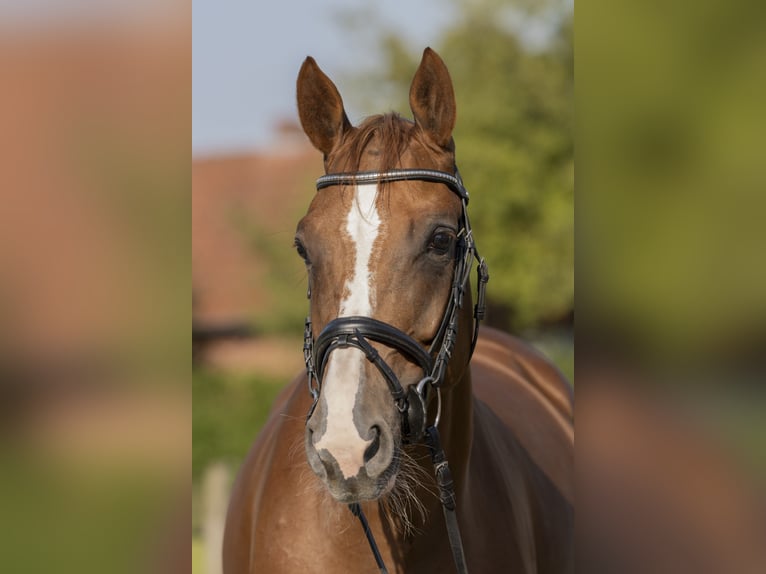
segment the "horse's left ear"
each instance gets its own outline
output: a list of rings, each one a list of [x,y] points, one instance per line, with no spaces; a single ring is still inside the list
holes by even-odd
[[[419,67],[413,79],[409,95],[410,104],[416,124],[428,134],[434,143],[442,147],[447,147],[451,140],[452,131],[455,125],[456,113],[455,97],[451,79],[446,66],[441,58],[430,48],[426,48]]]

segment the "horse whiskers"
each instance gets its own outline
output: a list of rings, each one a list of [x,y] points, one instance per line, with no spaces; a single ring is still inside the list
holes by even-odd
[[[392,490],[381,501],[381,505],[392,529],[399,531],[407,537],[419,532],[414,519],[418,515],[420,524],[424,525],[426,521],[427,511],[425,506],[418,494],[421,489],[431,494],[431,477],[423,467],[405,450],[400,450],[398,455],[400,468]]]
[[[323,485],[317,480],[315,475],[311,472],[310,468],[306,467],[299,470],[297,485],[303,495],[321,494],[324,489]]]
[[[395,491],[384,500],[383,507],[386,511],[385,513],[390,525],[394,531],[399,531],[406,537],[410,537],[418,531],[411,517],[413,506],[418,510],[422,521],[425,520],[424,508],[419,503],[418,499],[414,496],[410,489],[406,487]]]
[[[328,519],[333,523],[326,526],[336,533],[343,534],[355,527],[356,521],[344,505],[337,502],[323,486],[318,497],[318,512],[322,515],[324,519]]]
[[[301,435],[296,436],[293,442],[288,450],[288,456],[290,460],[295,460],[296,458],[302,458],[302,462],[306,463],[305,456],[299,457],[299,450],[301,454],[305,452],[305,443],[303,434],[299,434]]]
[[[317,507],[317,512],[326,520],[331,523],[326,526],[335,532],[343,533],[352,527],[355,521],[348,519],[347,514],[350,515],[345,509],[345,505],[339,504],[330,494],[324,485],[313,473],[307,465],[300,470],[298,477],[298,485],[299,491],[298,496],[310,499]]]
[[[378,502],[381,514],[385,516],[392,530],[406,537],[410,537],[419,532],[421,527],[426,524],[427,510],[421,499],[423,493],[434,495],[434,487],[433,478],[424,466],[425,457],[416,455],[416,451],[409,452],[403,448],[399,448],[391,466],[396,476],[392,489],[380,498]],[[302,496],[315,500],[321,513],[335,523],[335,530],[350,528],[348,522],[342,518],[346,515],[340,511],[346,505],[341,505],[331,496],[326,487],[314,474],[303,455],[305,443],[302,435],[295,437],[288,449],[288,459],[292,470],[297,476],[297,486]]]
[[[403,477],[412,489],[419,488],[424,490],[431,495],[436,496],[435,491],[431,488],[435,486],[433,477],[420,462],[405,450],[401,450],[402,472]]]

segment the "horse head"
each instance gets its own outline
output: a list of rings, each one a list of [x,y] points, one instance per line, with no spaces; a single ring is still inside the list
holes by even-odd
[[[456,174],[452,132],[455,122],[455,97],[446,66],[436,53],[427,48],[409,90],[413,122],[392,113],[368,118],[356,127],[350,123],[337,88],[310,57],[303,63],[297,82],[298,110],[303,129],[314,146],[324,154],[326,186],[318,192],[298,226],[295,243],[299,255],[304,259],[309,277],[310,319],[309,343],[319,381],[314,406],[306,424],[305,447],[310,466],[338,501],[349,503],[376,499],[393,489],[400,469],[410,421],[415,396],[411,390],[427,377],[445,337],[455,337],[447,330],[461,324],[460,332],[469,334],[456,342],[448,369],[464,369],[470,355],[470,316],[454,309],[455,325],[447,325],[456,288],[470,297],[466,281],[454,281],[465,265],[463,258],[471,241],[459,175],[452,186],[447,174]],[[442,176],[428,178],[398,177],[415,169]],[[449,386],[458,378],[449,372],[439,383]],[[311,333],[320,333],[315,342]]]

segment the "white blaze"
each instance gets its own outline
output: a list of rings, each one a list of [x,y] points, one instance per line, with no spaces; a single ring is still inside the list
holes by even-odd
[[[353,414],[356,398],[364,368],[364,355],[357,348],[346,348],[333,351],[324,375],[322,393],[326,402],[326,430],[315,446],[317,450],[325,448],[333,455],[346,478],[355,476],[363,464],[363,453],[372,440],[366,440],[361,437],[354,423]],[[378,235],[380,220],[376,207],[377,185],[358,185],[346,221],[346,231],[351,238],[355,253],[353,271],[345,286],[346,298],[340,303],[339,316],[371,316],[373,306],[372,273],[370,261],[374,243]]]

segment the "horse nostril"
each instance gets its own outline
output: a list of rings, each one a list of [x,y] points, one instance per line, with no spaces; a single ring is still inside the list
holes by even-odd
[[[379,449],[380,443],[380,428],[376,425],[371,428],[372,433],[374,433],[373,441],[365,450],[363,455],[363,459],[365,464],[371,460],[377,453]]]

